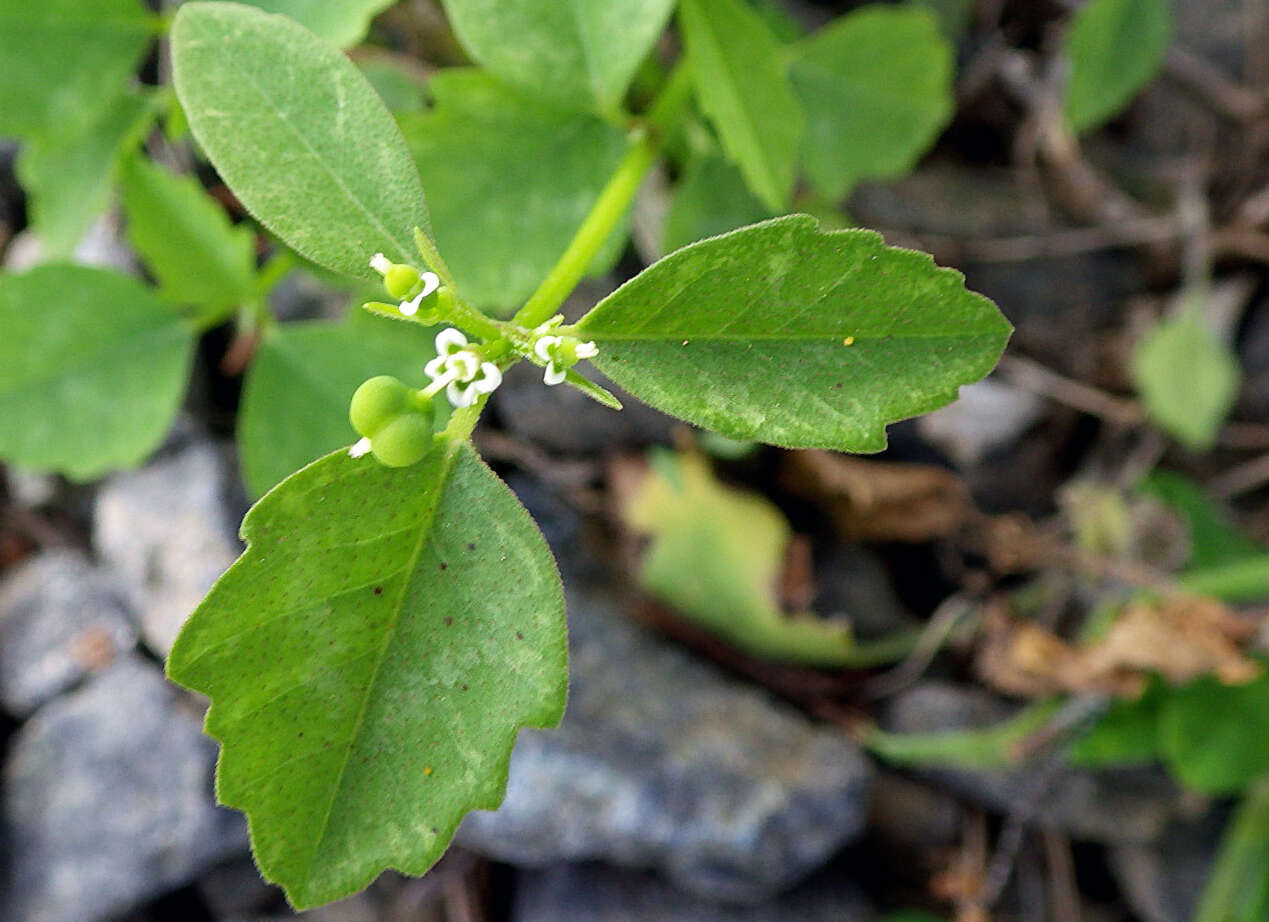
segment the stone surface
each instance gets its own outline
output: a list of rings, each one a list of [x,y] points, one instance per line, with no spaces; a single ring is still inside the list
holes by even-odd
[[[653,875],[595,865],[583,866],[559,865],[546,870],[519,874],[510,922],[653,922],[798,922],[864,922],[874,917],[867,903],[851,884],[819,882],[800,887],[786,896],[754,906],[740,907],[711,903],[677,889]]]
[[[0,706],[15,716],[24,717],[47,700],[107,666],[136,643],[135,630],[119,596],[118,586],[101,570],[91,565],[83,554],[67,549],[45,552],[24,562],[0,583]]]
[[[0,911],[5,922],[95,922],[110,918],[165,890],[189,882],[208,864],[246,848],[246,829],[240,815],[212,805],[213,743],[201,734],[199,716],[151,663],[129,656],[89,682],[84,687],[44,706],[14,737],[4,775],[4,821],[8,838],[20,844],[12,858],[7,903]]]
[[[1171,824],[1157,842],[1146,845],[1130,845],[1114,847],[1109,852],[1110,868],[1130,905],[1143,922],[1191,922],[1228,817],[1227,811],[1216,810],[1195,821],[1179,821]]]
[[[1147,842],[1157,838],[1182,807],[1184,795],[1161,770],[1150,768],[1120,768],[1089,771],[1061,768],[1036,802],[1038,820],[1066,831],[1075,838],[1112,843]],[[916,685],[892,699],[882,719],[883,728],[893,732],[916,733],[990,726],[1008,718],[1014,709],[986,691],[931,679]],[[919,774],[959,794],[1003,813],[1027,801],[1036,799],[1034,767],[1025,766],[1017,770],[982,772],[927,770]]]
[[[460,844],[517,865],[544,866],[567,860],[602,860],[629,867],[662,869],[678,886],[708,898],[755,902],[791,885],[814,870],[859,833],[865,819],[872,768],[856,747],[838,732],[820,728],[757,689],[730,678],[621,616],[612,597],[574,583],[569,600],[572,656],[570,703],[561,730],[522,732],[512,760],[506,800],[499,811],[471,813],[459,831]]]
[[[236,522],[228,500],[236,488],[234,476],[214,443],[196,438],[143,469],[114,475],[102,485],[95,504],[94,542],[103,561],[119,574],[129,604],[139,617],[143,639],[154,652],[165,657],[182,623],[200,602],[212,584],[236,558],[242,548],[234,533]]]
[[[972,466],[993,451],[1009,446],[1039,418],[1044,407],[1043,401],[1035,395],[993,378],[988,378],[960,389],[959,397],[954,403],[918,419],[917,426],[922,436],[945,452],[952,460],[962,467]]]

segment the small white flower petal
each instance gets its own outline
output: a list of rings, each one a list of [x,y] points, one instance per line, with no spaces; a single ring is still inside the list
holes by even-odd
[[[413,299],[408,301],[402,301],[399,305],[398,309],[401,314],[408,317],[416,315],[419,309],[420,303],[422,299],[422,294]]]
[[[423,373],[434,381],[445,373],[445,364],[448,360],[444,355],[439,355],[423,366]]]
[[[351,458],[357,459],[362,457],[371,451],[371,439],[363,437],[350,448],[348,453]]]
[[[544,375],[544,383],[549,386],[554,386],[563,382],[566,378],[566,368],[559,366],[554,362],[550,362],[545,370]]]
[[[369,263],[371,268],[382,275],[386,275],[391,268],[392,264],[382,252],[374,254]]]
[[[435,347],[438,354],[443,355],[448,355],[467,346],[468,342],[467,337],[459,330],[453,327],[445,329],[438,333],[435,339]]]
[[[547,363],[552,360],[551,351],[558,346],[561,341],[561,337],[557,336],[542,336],[535,342],[534,351],[538,358]]]
[[[474,388],[454,382],[447,387],[446,394],[449,401],[454,408],[463,408],[471,406],[476,400],[478,395]]]
[[[593,341],[586,341],[578,344],[575,350],[575,354],[578,359],[589,359],[597,356],[599,351],[596,345]]]
[[[436,273],[430,272],[425,272],[421,274],[420,279],[423,285],[423,289],[418,297],[420,299],[428,296],[438,289],[440,285],[440,278]]]
[[[483,362],[480,367],[482,376],[472,383],[471,387],[481,393],[492,393],[502,382],[502,374],[500,370],[493,362]]]
[[[452,354],[447,359],[447,369],[456,373],[458,381],[469,382],[475,378],[480,368],[480,361],[476,354],[466,349]]]

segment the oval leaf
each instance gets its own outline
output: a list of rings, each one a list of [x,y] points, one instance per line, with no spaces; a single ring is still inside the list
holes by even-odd
[[[579,323],[580,334],[597,342],[600,352],[594,361],[614,382],[657,408],[735,439],[753,439],[789,447],[814,447],[863,452],[885,448],[885,424],[947,405],[957,396],[957,387],[978,380],[994,367],[1012,329],[990,300],[966,290],[960,272],[935,266],[928,254],[885,246],[879,234],[864,229],[819,233],[814,217],[794,215],[768,221],[686,247],[660,260],[606,298]]]
[[[562,715],[568,677],[562,588],[545,541],[510,491],[467,446],[439,445],[417,466],[391,470],[368,458],[353,460],[342,450],[298,472],[264,497],[243,522],[247,550],[187,622],[169,658],[169,676],[212,699],[205,730],[222,743],[216,792],[223,803],[247,811],[256,859],[265,877],[280,884],[297,908],[334,900],[362,888],[387,867],[421,875],[439,858],[465,812],[497,807],[503,797],[510,753],[519,728],[554,726]]]
[[[418,263],[411,233],[416,225],[431,235],[421,184],[403,139],[382,101],[347,57],[292,20],[233,3],[196,2],[182,6],[175,17],[171,36],[175,86],[195,136],[223,178],[252,214],[300,253],[327,268],[359,278],[378,280],[367,261],[377,251],[397,262]]]
[[[354,438],[348,416],[349,404],[354,391],[365,379],[382,374],[392,375],[416,388],[428,383],[422,368],[433,354],[432,332],[416,324],[395,323],[357,311],[341,324],[318,321],[283,324],[267,334],[250,367],[245,381],[238,424],[238,437],[243,477],[251,494],[257,497],[303,466]]]
[[[680,18],[699,104],[715,125],[726,153],[739,167],[751,189],[773,211],[784,210],[794,179],[805,118],[786,74],[785,51],[758,14],[742,0],[682,0]]]
[[[392,4],[395,0],[285,0],[249,0],[250,5],[272,13],[283,14],[297,21],[328,42],[342,48],[350,47],[360,42],[367,32],[372,18]]]
[[[1066,35],[1065,50],[1071,64],[1065,102],[1066,116],[1076,132],[1083,133],[1096,127],[1114,115],[1158,73],[1171,38],[1172,24],[1168,0],[1088,0],[1076,13]]]
[[[141,461],[165,435],[185,389],[195,330],[136,280],[113,271],[53,263],[21,275],[0,275],[0,416],[0,457],[28,468],[58,471],[81,481]]]
[[[466,299],[482,307],[515,308],[529,296],[559,259],[626,150],[625,133],[596,117],[542,104],[472,68],[438,73],[429,83],[435,101],[431,111],[402,118],[402,126],[429,193],[438,241]],[[616,248],[610,247],[603,271],[616,259]]]
[[[831,198],[842,198],[858,180],[898,177],[910,169],[953,114],[954,49],[941,33],[935,14],[922,8],[873,5],[843,16],[798,46],[791,70],[792,81],[807,114],[807,133],[802,146],[805,170],[819,192]]]
[[[636,69],[665,26],[675,0],[444,0],[444,7],[460,42],[481,65],[509,82],[568,107],[596,108],[607,113],[616,111]]]

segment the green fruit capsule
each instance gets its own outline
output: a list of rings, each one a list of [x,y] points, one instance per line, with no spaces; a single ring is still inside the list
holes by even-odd
[[[410,409],[409,388],[397,379],[390,376],[377,376],[362,383],[354,394],[350,405],[349,416],[353,428],[362,436],[374,439],[377,433],[395,419]]]
[[[402,264],[393,264],[384,276],[384,287],[390,296],[399,300],[404,300],[412,297],[421,290],[421,277],[419,272],[411,266]]]
[[[423,458],[432,443],[432,425],[429,418],[418,412],[408,412],[387,423],[371,440],[371,451],[377,460],[389,467],[405,467],[415,464]]]

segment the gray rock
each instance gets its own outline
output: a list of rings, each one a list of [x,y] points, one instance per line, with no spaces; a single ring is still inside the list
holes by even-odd
[[[923,437],[940,448],[961,467],[970,467],[993,451],[1009,446],[1040,417],[1044,404],[1037,396],[993,378],[988,378],[960,389],[959,397],[954,403],[918,419],[917,428]]]
[[[0,588],[0,705],[15,716],[24,717],[49,699],[109,665],[122,653],[131,650],[136,644],[136,633],[119,597],[118,587],[104,572],[92,566],[83,554],[72,550],[52,550],[36,556],[7,576]]]
[[[201,734],[198,717],[153,665],[131,656],[90,681],[86,686],[43,707],[16,735],[4,776],[5,827],[11,840],[20,844],[12,859],[8,904],[0,912],[6,922],[96,922],[116,915],[165,890],[192,880],[206,865],[246,848],[246,829],[240,815],[212,805],[213,743]]]
[[[1059,769],[1035,806],[1037,820],[1066,831],[1077,838],[1110,843],[1148,842],[1156,838],[1183,807],[1184,794],[1162,771],[1152,768],[1120,768],[1089,771],[1065,768]],[[990,693],[941,681],[925,681],[896,696],[885,713],[882,726],[893,732],[916,733],[990,726],[1008,718],[1014,709]],[[1016,770],[977,772],[938,770],[923,771],[919,774],[993,810],[1007,812],[1034,799],[1035,766],[1024,766]]]
[[[162,458],[143,469],[112,476],[101,488],[95,504],[94,543],[104,562],[119,573],[129,606],[138,614],[144,641],[156,653],[166,656],[179,629],[213,583],[237,557],[242,547],[234,535],[234,523],[226,501],[233,488],[230,468],[211,442],[194,440],[169,457]]]
[[[1171,824],[1157,842],[1146,845],[1130,845],[1114,847],[1109,852],[1110,868],[1133,910],[1145,922],[1190,922],[1193,918],[1228,816],[1227,811],[1215,809],[1196,821],[1181,821]]]
[[[513,864],[541,867],[567,860],[602,860],[628,867],[661,869],[680,887],[711,899],[759,901],[805,877],[860,832],[865,820],[872,769],[855,745],[838,732],[817,727],[759,690],[732,679],[621,617],[614,602],[599,592],[576,590],[570,597],[572,669],[569,709],[560,730],[522,733],[512,759],[506,800],[499,811],[471,813],[459,831],[460,844]]]
[[[686,893],[652,875],[599,866],[558,865],[544,871],[519,874],[510,922],[772,922],[776,920],[797,920],[801,922],[863,922],[873,918],[872,910],[856,888],[849,884],[821,882],[803,886],[784,897],[749,907],[721,906]]]

